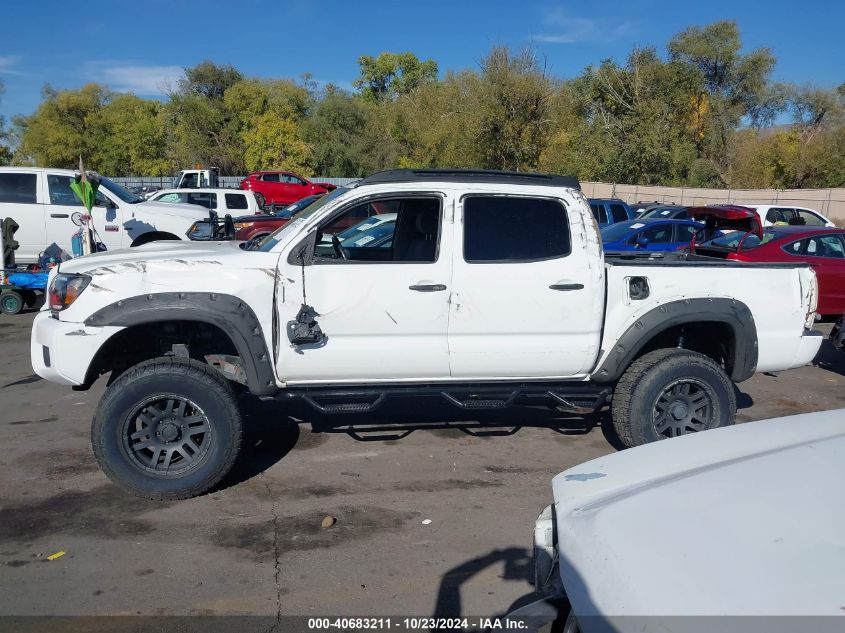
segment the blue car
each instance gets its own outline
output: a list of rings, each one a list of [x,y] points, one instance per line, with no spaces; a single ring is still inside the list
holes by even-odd
[[[601,229],[604,250],[609,252],[632,251],[654,252],[659,251],[674,251],[688,245],[697,231],[704,228],[704,224],[688,220],[636,219],[610,225]]]
[[[635,218],[636,215],[625,202],[620,199],[612,198],[590,198],[588,200],[593,214],[600,227],[602,227]]]

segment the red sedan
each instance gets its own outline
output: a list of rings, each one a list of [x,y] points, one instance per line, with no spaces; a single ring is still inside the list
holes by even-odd
[[[819,285],[818,313],[823,315],[842,314],[845,310],[845,230],[832,228],[809,228],[805,226],[778,226],[766,228],[762,234],[762,239],[755,234],[738,231],[705,242],[696,246],[696,252],[703,255],[717,256],[733,260],[756,262],[808,263],[816,272]]]
[[[275,204],[284,205],[293,203],[308,196],[323,194],[335,189],[336,187],[327,183],[313,183],[295,173],[279,171],[258,171],[250,174],[239,183],[239,188],[254,192],[261,207],[265,204]]]

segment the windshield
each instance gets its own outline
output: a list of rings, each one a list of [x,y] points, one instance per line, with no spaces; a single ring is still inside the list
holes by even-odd
[[[106,177],[100,177],[100,186],[106,189],[116,196],[124,202],[133,204],[142,202],[144,200],[136,195],[129,192],[125,188]]]
[[[293,214],[290,221],[266,237],[249,250],[254,250],[268,252],[278,243],[280,234],[295,220],[305,220],[329,202],[347,193],[351,189],[339,187],[332,192],[319,198],[303,209]]]
[[[609,225],[601,229],[601,233],[602,241],[609,242],[622,240],[633,230],[644,227],[646,224],[639,222],[623,222],[620,223]]]

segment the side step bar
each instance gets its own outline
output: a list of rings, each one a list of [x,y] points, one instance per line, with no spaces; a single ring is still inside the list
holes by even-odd
[[[284,390],[277,398],[286,400],[301,399],[323,414],[370,413],[382,406],[388,399],[429,396],[441,398],[453,406],[465,410],[499,410],[508,408],[515,404],[553,405],[576,414],[587,414],[596,412],[606,403],[612,392],[610,387],[588,383],[560,383],[512,383],[457,385],[387,385],[375,387],[322,387],[292,388]]]

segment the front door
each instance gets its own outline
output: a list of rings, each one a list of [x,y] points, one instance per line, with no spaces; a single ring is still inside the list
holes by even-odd
[[[70,187],[73,176],[58,174],[47,174],[47,202],[45,209],[48,244],[54,242],[71,254],[71,236],[80,228],[72,222],[73,213],[86,213],[83,204]],[[104,244],[107,250],[116,250],[124,246],[124,229],[122,215],[118,202],[112,200],[101,188],[98,192],[94,206],[91,212],[95,241]]]
[[[568,213],[564,201],[559,199],[488,195],[469,195],[460,202],[456,216],[454,262],[448,338],[452,377],[461,379],[569,377],[588,373],[598,354],[603,317],[604,283],[600,244],[594,229],[579,212]]]
[[[428,380],[442,380],[450,377],[447,338],[449,288],[451,279],[451,224],[444,225],[444,211],[452,202],[444,196],[422,195],[383,196],[377,200],[351,202],[305,239],[311,262],[304,266],[284,255],[280,262],[282,285],[277,293],[279,350],[277,365],[280,379],[290,384],[322,382]],[[372,235],[356,235],[355,239],[341,241],[337,236],[339,226],[348,225],[348,217],[369,217],[366,211],[373,203],[391,201],[398,214],[385,235],[385,223],[371,229]],[[303,302],[314,308],[324,339],[318,343],[294,345],[289,342],[286,325],[296,317]],[[334,243],[324,240],[322,236],[334,236]]]

